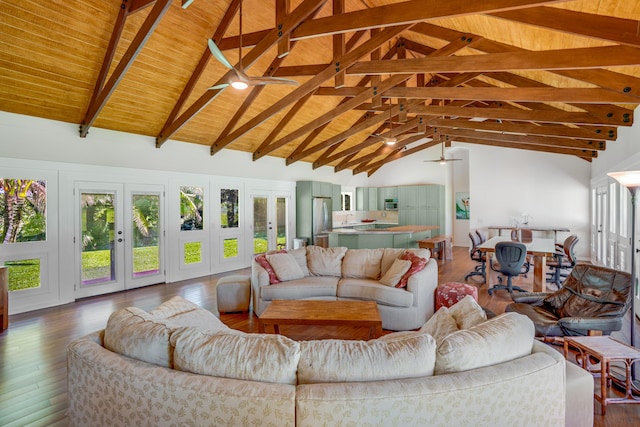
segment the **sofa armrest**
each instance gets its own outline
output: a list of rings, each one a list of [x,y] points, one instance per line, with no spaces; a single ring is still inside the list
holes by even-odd
[[[252,293],[254,297],[260,297],[261,295],[260,291],[261,287],[266,286],[270,284],[269,276],[266,270],[261,266],[254,260],[252,260],[251,271],[251,281]]]
[[[424,269],[413,275],[409,278],[407,286],[407,291],[413,293],[414,297],[413,307],[418,307],[422,310],[427,312],[427,318],[431,317],[434,312],[434,303],[435,293],[438,283],[438,265],[436,260],[431,258]]]

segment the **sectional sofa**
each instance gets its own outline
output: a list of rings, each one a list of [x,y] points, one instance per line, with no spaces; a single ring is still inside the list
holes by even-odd
[[[381,316],[383,329],[398,331],[418,329],[434,314],[434,295],[438,282],[438,269],[437,262],[430,258],[430,251],[426,249],[400,249],[392,248],[370,249],[348,249],[344,247],[323,248],[316,246],[309,246],[289,251],[285,254],[272,253],[265,256],[275,265],[277,271],[268,271],[270,264],[258,263],[259,259],[253,259],[251,281],[254,313],[259,317],[273,299],[285,299],[367,300],[376,301]],[[389,276],[396,260],[403,255],[406,251],[426,261],[424,268],[412,274],[408,274],[406,286],[397,288],[393,280],[386,285],[381,282],[385,275]],[[276,258],[286,258],[282,255],[290,255],[289,262],[277,262]],[[301,268],[295,270],[295,274],[290,271],[296,266]]]
[[[593,380],[590,374],[565,361],[560,353],[534,340],[534,327],[529,319],[516,313],[506,313],[485,321],[484,313],[469,296],[449,309],[441,309],[418,331],[396,332],[371,341],[339,340],[294,341],[281,335],[249,334],[229,329],[213,314],[179,297],[175,297],[150,312],[133,307],[119,310],[111,315],[105,329],[74,341],[68,346],[68,375],[69,421],[72,426],[261,426],[462,426],[590,426],[593,422]]]

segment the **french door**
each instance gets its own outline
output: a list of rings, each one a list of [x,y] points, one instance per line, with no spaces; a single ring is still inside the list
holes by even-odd
[[[283,195],[261,194],[251,194],[253,209],[253,219],[251,223],[251,227],[253,239],[253,254],[258,254],[263,253],[269,250],[280,249],[284,249],[288,247],[289,234],[288,219],[288,206],[289,198]]]
[[[164,253],[164,187],[160,185],[146,185],[86,182],[77,182],[74,188],[76,212],[76,232],[74,238],[76,257],[76,298],[80,298],[165,282]]]
[[[605,265],[608,263],[607,256],[607,240],[608,223],[607,218],[608,200],[607,187],[604,186],[593,189],[592,195],[592,213],[591,236],[591,252],[592,258],[597,265]]]

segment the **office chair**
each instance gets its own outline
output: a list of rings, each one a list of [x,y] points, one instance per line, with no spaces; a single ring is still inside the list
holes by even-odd
[[[495,247],[495,255],[499,266],[497,271],[507,277],[507,285],[497,284],[488,289],[489,296],[496,290],[505,289],[511,294],[514,290],[522,292],[527,292],[523,289],[512,285],[512,278],[521,274],[522,270],[527,254],[526,246],[523,243],[506,241],[504,242],[498,242]]]
[[[575,247],[579,240],[578,235],[572,234],[566,238],[563,244],[556,244],[556,253],[553,258],[548,258],[546,264],[552,270],[547,273],[547,283],[555,283],[559,288],[576,264],[576,259],[574,251]]]
[[[483,280],[486,280],[485,269],[486,253],[479,250],[478,247],[481,243],[479,234],[475,232],[470,232],[469,237],[471,241],[471,246],[469,250],[471,260],[475,261],[478,263],[472,271],[465,276],[465,282],[469,277],[476,276],[482,276]]]

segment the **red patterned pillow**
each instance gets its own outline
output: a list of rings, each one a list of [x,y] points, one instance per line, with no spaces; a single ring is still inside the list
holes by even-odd
[[[409,277],[414,274],[422,270],[426,266],[428,259],[417,256],[413,252],[409,251],[405,251],[399,258],[400,259],[407,260],[411,261],[411,266],[407,272],[405,273],[396,286],[398,288],[404,288],[407,286]]]
[[[255,260],[260,266],[266,270],[269,276],[270,285],[271,284],[275,284],[280,283],[280,281],[277,276],[274,270],[270,264],[267,260],[265,255],[260,255],[255,258]]]

